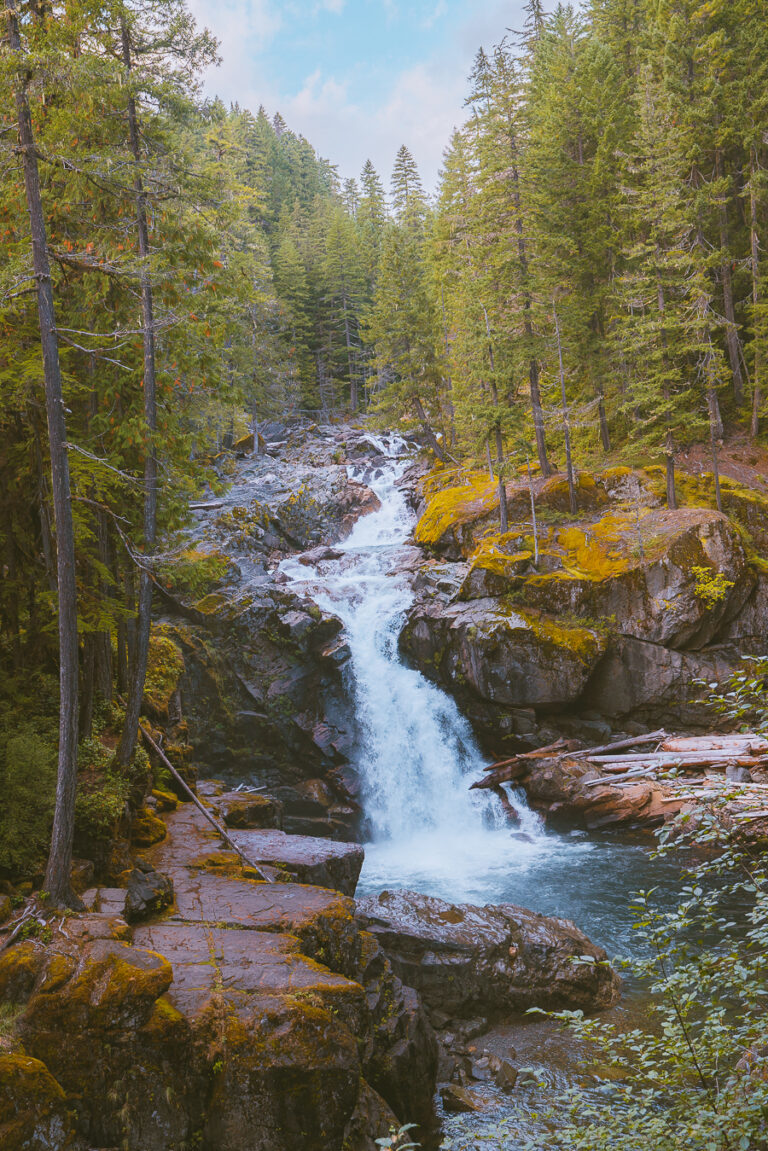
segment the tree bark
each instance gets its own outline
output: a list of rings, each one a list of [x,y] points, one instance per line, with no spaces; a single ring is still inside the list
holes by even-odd
[[[761,299],[758,217],[757,182],[758,159],[756,146],[752,146],[750,164],[750,227],[752,286],[754,363],[753,368],[753,399],[750,432],[752,439],[756,438],[759,432],[760,410],[762,403],[762,371],[761,326],[759,318]]]
[[[723,255],[721,271],[726,329],[726,340],[733,381],[734,398],[739,407],[744,401],[744,382],[741,363],[741,350],[736,321],[733,291],[733,281],[729,250],[729,235],[727,201],[723,196],[718,208],[721,251]],[[716,153],[716,175],[722,179],[722,152],[718,149]]]
[[[56,541],[60,683],[60,713],[57,786],[52,838],[44,886],[55,906],[79,906],[71,886],[71,872],[77,773],[78,671],[77,599],[74,534],[65,414],[52,283],[35,142],[26,87],[27,80],[17,14],[14,0],[5,0],[10,51],[17,57],[17,68],[14,82],[19,144],[30,225],[44,375]]]
[[[131,153],[137,166],[135,185],[136,220],[139,258],[142,262],[140,276],[144,362],[144,409],[146,432],[144,483],[144,555],[149,558],[155,546],[157,519],[157,463],[155,439],[157,427],[154,316],[154,305],[150,274],[147,264],[150,252],[145,193],[139,169],[141,150],[137,106],[133,96],[128,97],[128,122]],[[127,766],[135,751],[148,660],[153,586],[149,572],[141,569],[139,583],[135,657],[131,669],[125,721],[117,756],[120,766]],[[129,74],[132,66],[130,37],[126,22],[121,18],[121,36],[124,67]]]
[[[567,402],[561,337],[556,306],[553,300],[553,311],[557,340],[559,363],[559,370],[561,389],[561,400],[565,442],[567,476],[569,492],[570,510],[572,514],[576,514],[578,508],[572,457],[569,408]]]
[[[438,441],[432,429],[420,398],[418,396],[413,398],[413,403],[416,414],[421,425],[426,440],[438,459],[445,463],[446,455]]]
[[[512,173],[513,199],[515,210],[515,228],[517,235],[518,258],[523,288],[524,332],[526,343],[532,348],[533,342],[532,299],[528,283],[528,257],[525,241],[521,201],[517,166],[513,162]],[[529,381],[531,401],[531,410],[539,464],[542,476],[547,479],[553,472],[548,458],[539,380],[539,364],[535,355],[531,354],[529,365]],[[513,138],[512,146],[515,156],[517,147]]]

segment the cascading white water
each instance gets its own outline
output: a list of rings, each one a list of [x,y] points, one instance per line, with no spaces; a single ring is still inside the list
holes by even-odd
[[[409,462],[404,443],[395,436],[373,440],[388,462],[369,483],[381,501],[381,509],[360,519],[346,541],[339,545],[343,559],[322,561],[311,569],[291,559],[280,565],[294,587],[343,620],[351,653],[350,674],[361,736],[356,766],[362,780],[364,805],[371,841],[367,847],[362,889],[390,886],[413,886],[452,897],[494,893],[502,874],[507,880],[511,869],[527,868],[542,852],[550,854],[555,842],[544,835],[537,817],[520,801],[521,828],[511,830],[495,797],[468,790],[471,780],[478,777],[485,763],[470,728],[450,696],[399,660],[398,636],[406,612],[414,598],[406,575],[396,570],[414,553],[407,543],[415,520],[396,484]]]

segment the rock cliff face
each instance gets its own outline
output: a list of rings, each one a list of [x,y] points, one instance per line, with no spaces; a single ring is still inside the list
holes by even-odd
[[[659,506],[655,469],[639,472],[618,468],[597,476],[580,477],[578,517],[568,516],[563,478],[507,487],[511,527],[501,536],[492,522],[499,506],[488,480],[478,475],[460,478],[439,469],[427,478],[416,538],[436,556],[415,578],[419,595],[401,634],[401,650],[418,668],[450,690],[484,736],[496,740],[532,733],[531,708],[544,717],[567,710],[612,724],[632,720],[690,725],[702,717],[691,701],[693,680],[724,677],[742,654],[765,651],[768,631],[768,577],[757,551],[768,528],[768,499],[725,480],[725,503],[734,519],[707,506],[685,507],[674,513]],[[683,493],[706,504],[705,483],[690,483]],[[532,538],[531,495],[537,508],[537,539]]]

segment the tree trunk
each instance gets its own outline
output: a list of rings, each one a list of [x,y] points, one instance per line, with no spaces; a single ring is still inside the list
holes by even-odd
[[[758,166],[757,149],[753,146],[751,150],[750,173],[750,224],[751,246],[753,323],[753,337],[752,344],[754,348],[753,381],[753,398],[750,434],[753,439],[758,436],[762,399],[761,393],[762,385],[762,371],[761,326],[759,316],[761,301],[758,218],[757,183],[757,172]]]
[[[74,536],[65,416],[52,284],[35,143],[27,94],[22,45],[14,0],[5,0],[10,50],[18,59],[14,82],[19,141],[30,224],[44,375],[56,538],[60,680],[60,712],[57,789],[51,845],[44,886],[54,906],[78,906],[79,901],[71,889],[71,874],[77,770],[78,668],[77,601]]]
[[[727,204],[724,196],[720,202],[718,211],[719,219],[720,243],[723,256],[721,267],[724,307],[726,322],[726,340],[733,381],[734,398],[738,406],[744,403],[744,382],[741,364],[741,350],[736,321],[733,291],[733,281],[729,249],[729,234]],[[722,179],[722,152],[718,149],[716,153],[716,175]]]
[[[413,402],[414,408],[418,419],[422,427],[424,436],[437,458],[443,462],[446,462],[446,455],[438,441],[432,429],[421,401],[419,397],[414,397]]]
[[[515,208],[515,230],[517,234],[518,259],[523,290],[524,322],[524,333],[526,342],[532,349],[533,341],[532,298],[528,283],[528,257],[525,240],[520,189],[519,172],[516,164],[517,146],[513,136],[511,140],[513,156],[512,172],[513,200]],[[532,352],[529,367],[529,378],[531,402],[531,409],[539,463],[542,476],[547,479],[552,473],[552,469],[547,456],[546,439],[539,381],[539,365],[536,357]]]
[[[357,412],[359,405],[358,385],[353,362],[351,333],[350,328],[346,293],[344,293],[343,300],[343,311],[345,338],[350,386],[350,409],[353,414]]]
[[[555,303],[553,302],[553,311],[557,340],[559,363],[559,370],[561,390],[561,401],[564,430],[567,474],[569,492],[570,510],[572,514],[576,514],[578,507],[573,466],[570,429],[570,418],[566,392],[561,336]]]
[[[144,478],[144,555],[148,559],[154,549],[156,538],[157,508],[157,463],[155,439],[157,425],[154,320],[153,296],[149,269],[147,263],[150,253],[145,194],[139,169],[141,150],[136,101],[131,95],[128,100],[128,121],[131,153],[137,166],[135,185],[136,220],[139,256],[142,262],[140,276],[144,361],[144,409],[146,429],[146,446]],[[140,712],[144,690],[149,649],[153,583],[147,570],[140,571],[135,656],[131,669],[125,721],[117,756],[120,765],[126,767],[133,756],[137,742]],[[127,24],[121,19],[123,63],[127,71],[131,71],[131,47]]]
[[[675,484],[675,461],[674,440],[672,430],[668,429],[665,442],[666,486],[666,495],[668,508],[671,510],[677,510],[677,502]]]

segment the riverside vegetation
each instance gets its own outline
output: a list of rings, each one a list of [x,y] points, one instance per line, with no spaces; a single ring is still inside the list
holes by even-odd
[[[372,164],[347,181],[279,116],[202,98],[199,79],[217,57],[216,39],[197,28],[183,0],[5,0],[0,38],[0,920],[6,927],[0,1004],[0,1135],[21,1146],[223,1146],[221,987],[185,1015],[166,998],[172,966],[131,943],[125,908],[141,904],[143,916],[167,916],[168,885],[136,865],[166,834],[163,816],[187,795],[155,753],[140,747],[142,724],[190,785],[197,771],[236,778],[257,770],[271,796],[241,817],[250,831],[271,831],[268,860],[283,877],[348,890],[348,857],[287,859],[274,834],[350,839],[360,832],[361,805],[345,743],[343,667],[348,657],[339,621],[271,578],[284,556],[335,544],[377,497],[345,469],[375,455],[361,427],[396,428],[421,455],[409,494],[420,513],[415,540],[425,551],[413,572],[417,593],[399,642],[405,657],[453,695],[491,754],[563,739],[601,742],[612,734],[659,724],[765,728],[763,657],[768,632],[765,340],[768,339],[768,22],[762,0],[595,0],[549,12],[527,0],[521,30],[478,52],[467,93],[467,120],[448,144],[437,196],[429,197],[403,147],[392,174],[390,197]],[[657,957],[643,966],[662,996],[654,1031],[616,1035],[578,1022],[622,1073],[603,1108],[578,1098],[539,1146],[661,1148],[683,1141],[703,1151],[748,1151],[765,1145],[764,871],[716,810],[688,834],[696,846],[724,846],[684,891],[676,917],[639,916]],[[433,1032],[416,996],[343,905],[344,949],[331,955],[325,896],[254,929],[310,979],[298,1000],[281,983],[269,1003],[273,1025],[291,1032],[282,1052],[244,1092],[239,1139],[269,1097],[264,1151],[368,1151],[375,1133],[417,1117],[424,1130],[388,1137],[392,1147],[429,1136],[429,1098],[438,1066]],[[136,1020],[151,1051],[164,1133],[146,1134],[125,1048],[113,1094],[52,1070],[57,1042],[86,1018],[101,1041],[93,973],[109,974],[109,1002],[101,1020],[118,1047]],[[657,800],[627,792],[626,803],[595,793],[589,816],[580,779],[554,778],[547,764],[525,786],[542,811],[590,825],[658,822]],[[299,1132],[275,1100],[300,1064],[305,1126]],[[252,456],[264,500],[225,503],[241,478],[236,456]],[[328,1111],[320,1108],[326,1036],[339,1040]],[[255,879],[234,857],[214,861],[250,900]],[[189,912],[185,921],[196,948],[216,917]],[[734,944],[713,900],[742,907]],[[190,1076],[170,1082],[167,1063],[190,1057]],[[189,503],[217,514],[207,537]],[[234,1048],[246,1016],[226,1015]],[[758,822],[749,851],[760,852],[768,830]],[[700,915],[705,946],[687,942]]]

